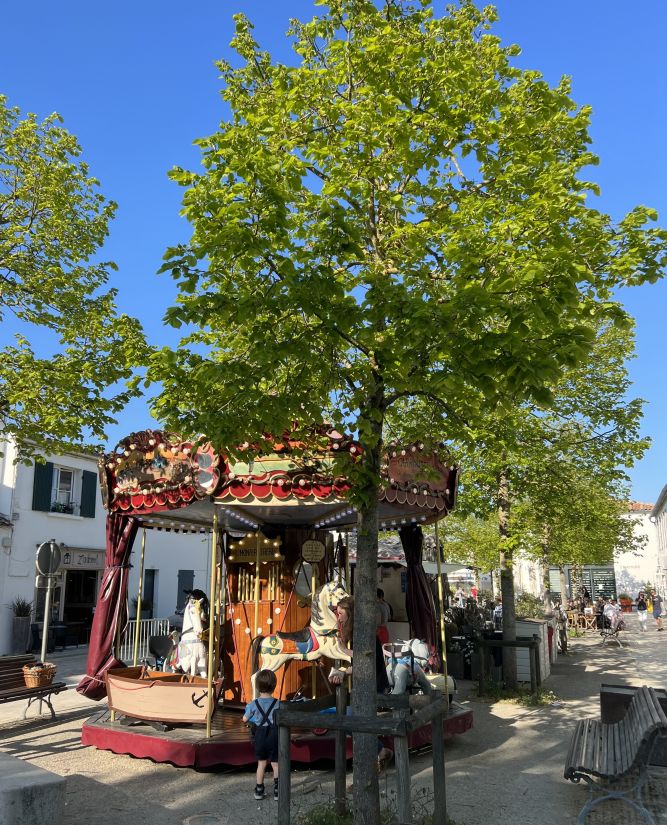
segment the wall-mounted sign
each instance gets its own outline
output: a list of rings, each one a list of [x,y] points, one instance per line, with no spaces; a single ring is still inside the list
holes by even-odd
[[[302,558],[309,563],[319,563],[324,558],[325,552],[325,546],[321,541],[313,540],[308,540],[303,543],[301,551]]]
[[[102,570],[104,567],[104,559],[105,551],[101,550],[93,550],[81,548],[67,548],[62,555],[60,569],[73,570]]]

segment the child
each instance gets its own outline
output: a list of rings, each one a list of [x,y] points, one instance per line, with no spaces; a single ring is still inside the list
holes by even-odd
[[[264,779],[267,764],[270,760],[274,778],[274,799],[278,800],[278,727],[274,721],[275,710],[279,707],[279,701],[273,697],[277,682],[275,672],[266,669],[259,671],[256,678],[256,685],[259,692],[259,698],[247,704],[242,721],[255,725],[255,755],[257,759],[256,784],[254,792],[254,798],[260,800],[266,797]]]

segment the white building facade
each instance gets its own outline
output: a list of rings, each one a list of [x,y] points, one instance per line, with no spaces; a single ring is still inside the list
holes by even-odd
[[[667,596],[667,484],[662,489],[660,494],[651,512],[650,517],[655,527],[657,538],[657,553],[656,574],[655,578],[656,588],[664,598]]]
[[[618,547],[614,562],[618,593],[625,593],[634,599],[640,590],[645,589],[647,582],[654,586],[657,584],[659,553],[657,529],[652,516],[654,505],[650,503],[636,502],[629,502],[627,518],[633,521],[633,531],[636,536],[643,539],[645,543],[640,553],[627,552]]]
[[[40,543],[53,539],[61,546],[61,563],[55,580],[51,620],[67,624],[69,637],[83,644],[87,642],[104,566],[106,534],[106,512],[103,508],[98,481],[97,454],[71,453],[56,457],[46,456],[45,462],[29,466],[15,462],[16,451],[12,443],[2,442],[0,448],[3,454],[0,458],[0,656],[10,653],[13,616],[11,604],[17,597],[32,602],[32,622],[42,625],[45,589],[36,587],[35,553]],[[208,591],[210,555],[210,535],[149,531],[146,537],[144,584],[144,600],[151,602],[152,617],[169,617],[184,600],[183,590],[195,587]],[[130,597],[138,592],[141,537],[139,533],[133,550],[129,584]]]

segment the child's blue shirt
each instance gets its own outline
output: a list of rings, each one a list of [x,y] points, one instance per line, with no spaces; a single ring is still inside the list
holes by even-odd
[[[257,701],[269,718],[269,723],[273,723],[273,717],[281,702],[276,701],[273,697],[261,697],[256,700],[254,700],[247,704],[244,713],[244,718],[246,722],[261,726],[266,724],[263,719],[255,704]],[[269,709],[275,700],[275,705],[269,713]]]

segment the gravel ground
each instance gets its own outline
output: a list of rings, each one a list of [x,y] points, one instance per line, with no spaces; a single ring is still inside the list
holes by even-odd
[[[572,825],[585,801],[586,789],[563,780],[564,760],[575,721],[583,716],[598,716],[600,682],[667,686],[667,633],[638,633],[635,615],[630,617],[623,647],[601,646],[599,636],[591,634],[572,640],[570,656],[560,657],[544,687],[553,691],[558,701],[535,709],[505,703],[485,704],[475,700],[472,683],[461,682],[459,700],[474,707],[474,729],[447,742],[447,812],[457,825],[541,825]],[[151,825],[254,825],[259,819],[267,823],[277,821],[277,804],[271,798],[258,803],[253,799],[254,769],[235,769],[198,772],[80,746],[81,723],[99,706],[82,698],[72,689],[54,699],[58,720],[36,719],[19,721],[23,708],[16,703],[0,706],[0,749],[67,778],[67,805],[62,825],[106,825],[128,821]],[[319,766],[296,766],[292,775],[292,819],[316,804],[330,805],[333,798],[333,771],[330,762]],[[432,796],[430,751],[411,755],[413,802],[416,815],[428,811]],[[657,768],[647,796],[658,825],[667,825],[667,769]],[[601,825],[612,822],[633,825],[641,821],[629,807],[617,802],[600,806],[588,819],[589,825]],[[59,664],[58,676],[74,686],[85,665],[85,650],[49,656]],[[394,772],[391,767],[380,779],[383,804],[395,808]]]

